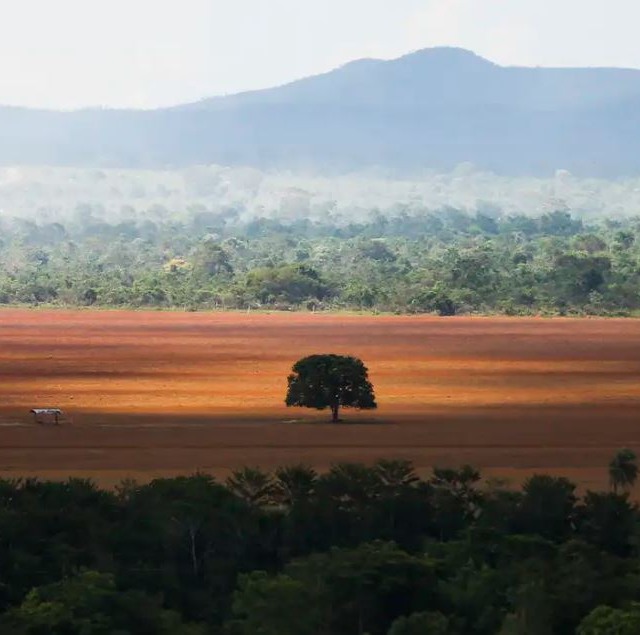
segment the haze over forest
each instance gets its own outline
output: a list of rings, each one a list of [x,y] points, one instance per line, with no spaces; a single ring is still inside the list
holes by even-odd
[[[255,218],[272,218],[284,222],[304,219],[341,225],[366,220],[378,214],[392,218],[402,214],[418,218],[448,208],[498,217],[520,214],[535,216],[558,210],[570,211],[574,216],[586,219],[634,217],[640,209],[640,178],[602,179],[581,179],[559,170],[552,178],[508,177],[480,171],[466,163],[448,173],[427,171],[405,178],[385,170],[368,170],[331,177],[287,171],[263,171],[250,167],[194,166],[172,170],[113,169],[49,167],[0,167],[0,219],[18,218],[36,220],[42,223],[67,222],[79,214],[90,212],[93,217],[116,223],[136,218],[189,220],[203,211],[222,217],[233,216],[237,222],[247,222]]]

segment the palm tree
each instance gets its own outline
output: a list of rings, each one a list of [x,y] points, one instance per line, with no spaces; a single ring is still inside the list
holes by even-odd
[[[386,460],[382,459],[376,462],[374,468],[385,487],[395,491],[412,486],[419,481],[418,477],[411,462],[406,460]]]
[[[376,470],[367,466],[356,463],[339,463],[333,465],[328,473],[322,475],[318,481],[318,487],[328,498],[332,500],[334,505],[350,507],[365,505],[377,498],[380,493],[382,482]]]
[[[624,490],[631,489],[637,480],[638,472],[637,456],[635,452],[627,448],[618,451],[609,464],[609,478],[612,491],[617,494],[620,489]]]
[[[281,504],[289,506],[308,499],[313,495],[317,478],[317,473],[310,467],[301,464],[278,468],[275,473],[276,477],[275,490],[276,498]]]
[[[233,472],[226,482],[227,488],[239,497],[251,504],[258,506],[262,506],[268,504],[272,499],[274,491],[274,484],[272,476],[257,468],[245,467]]]

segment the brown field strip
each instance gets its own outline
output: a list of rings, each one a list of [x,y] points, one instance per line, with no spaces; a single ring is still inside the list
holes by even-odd
[[[337,461],[355,460],[372,461],[380,457],[410,457],[423,472],[435,465],[473,463],[488,473],[518,480],[534,471],[550,471],[571,476],[585,487],[605,486],[607,461],[615,450],[626,445],[640,451],[640,320],[394,317],[301,314],[51,311],[10,310],[0,310],[0,475],[89,476],[109,484],[126,477],[141,478],[204,470],[222,474],[242,464],[269,466],[301,461],[323,468]],[[364,358],[381,405],[375,413],[344,413],[354,425],[321,425],[328,414],[283,407],[286,376],[294,360],[313,352],[349,353]],[[60,428],[34,426],[28,413],[30,407],[60,406],[71,420]]]

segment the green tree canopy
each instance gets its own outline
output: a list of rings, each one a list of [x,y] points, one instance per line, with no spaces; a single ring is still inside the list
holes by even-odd
[[[640,605],[635,604],[628,610],[617,609],[606,606],[599,606],[583,619],[577,630],[577,635],[637,635],[640,631]]]
[[[312,587],[287,575],[281,574],[270,578],[264,571],[255,571],[250,574],[240,576],[238,591],[234,594],[233,609],[235,617],[229,630],[234,635],[314,635],[319,632],[322,625],[322,613],[319,609],[319,603]]]
[[[288,389],[285,402],[287,406],[296,406],[320,409],[331,408],[333,422],[339,422],[339,407],[351,407],[361,409],[375,409],[377,406],[372,385],[368,379],[368,370],[361,360],[355,357],[329,354],[307,356],[295,363],[288,378]]]
[[[26,597],[22,604],[9,615],[8,626],[25,635],[110,635],[114,633],[125,635],[152,633],[159,635],[200,635],[203,631],[198,627],[184,624],[177,613],[163,609],[157,599],[143,592],[134,590],[123,592],[117,589],[112,575],[93,571],[86,571],[76,576],[50,585],[33,589]]]
[[[299,264],[291,264],[274,267],[264,267],[249,271],[246,278],[246,290],[249,295],[258,299],[261,303],[266,304],[281,301],[281,302],[298,303],[308,299],[316,299],[321,300],[330,295],[330,289],[322,280],[317,272],[312,268]]]
[[[401,617],[394,621],[387,635],[447,635],[449,632],[449,621],[443,614],[436,612],[423,612]]]

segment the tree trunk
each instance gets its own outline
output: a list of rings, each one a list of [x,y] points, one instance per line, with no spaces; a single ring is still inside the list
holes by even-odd
[[[192,564],[194,576],[198,576],[199,571],[197,554],[196,553],[196,543],[195,539],[196,535],[196,531],[193,526],[189,525],[190,547]]]
[[[332,423],[335,423],[339,422],[338,414],[339,412],[339,404],[334,404],[331,406],[332,418]]]

